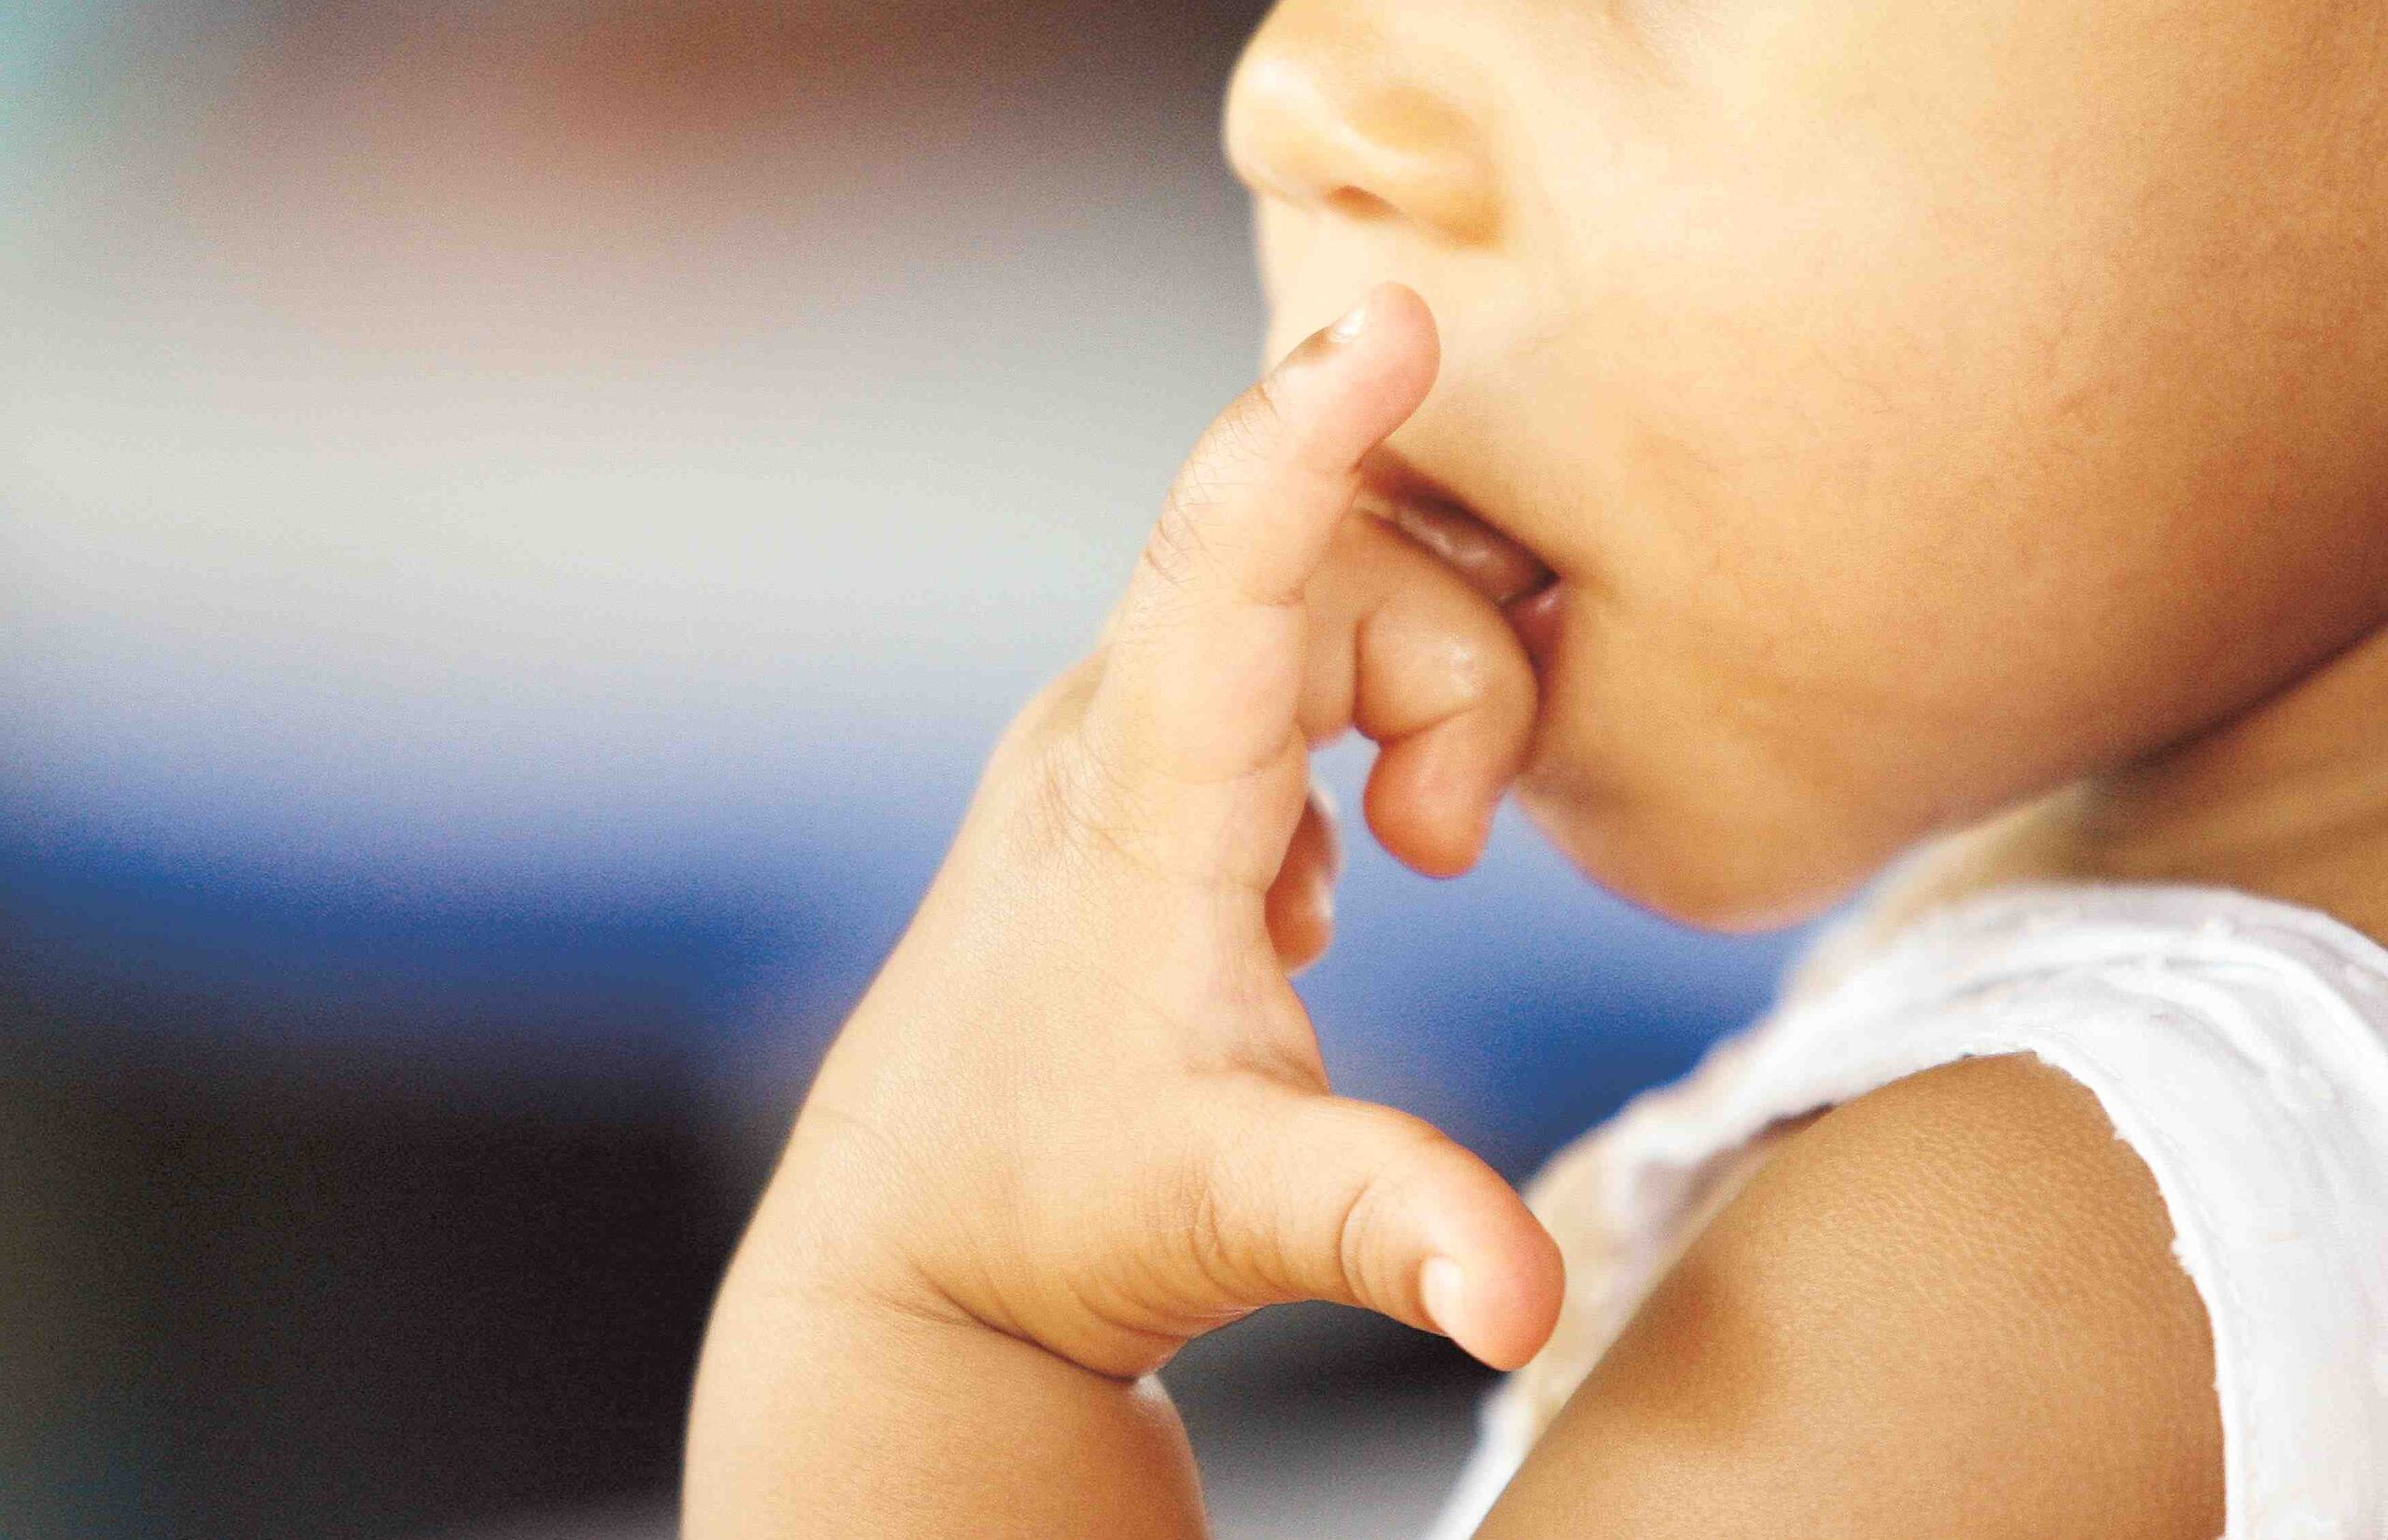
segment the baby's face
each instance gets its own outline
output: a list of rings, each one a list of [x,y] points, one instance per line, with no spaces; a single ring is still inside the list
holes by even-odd
[[[1654,907],[1716,924],[1760,924],[1812,911],[1919,837],[2176,741],[2272,692],[2388,617],[2388,377],[2380,313],[2388,261],[2388,46],[2374,5],[2312,0],[1285,0],[1254,43],[1229,105],[1229,152],[1259,195],[1263,258],[1282,348],[1381,278],[1419,288],[1441,318],[1448,363],[1435,397],[1392,442],[1387,484],[1437,494],[1527,548],[1559,577],[1557,591],[1515,609],[1543,676],[1543,721],[1523,796],[1542,825],[1593,876]]]

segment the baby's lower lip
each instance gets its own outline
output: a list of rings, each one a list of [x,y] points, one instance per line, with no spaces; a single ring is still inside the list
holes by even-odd
[[[1563,629],[1565,594],[1563,581],[1555,577],[1542,587],[1504,605],[1504,612],[1539,673],[1547,673],[1560,647]]]

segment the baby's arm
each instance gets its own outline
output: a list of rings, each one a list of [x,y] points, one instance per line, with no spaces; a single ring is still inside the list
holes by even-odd
[[[1204,439],[1101,651],[1016,723],[911,929],[832,1050],[717,1308],[693,1408],[686,1512],[690,1540],[939,1536],[1198,1540],[1201,1505],[1181,1430],[1146,1376],[1187,1339],[1256,1307],[1299,1297],[1339,1298],[1446,1332],[1490,1364],[1517,1365],[1547,1337],[1561,1291],[1557,1252],[1512,1191],[1482,1163],[1413,1118],[1331,1096],[1312,1027],[1284,967],[1317,950],[1332,864],[1305,799],[1308,742],[1354,720],[1384,746],[1370,782],[1370,823],[1413,866],[1454,871],[1469,864],[1532,730],[1532,677],[1498,614],[1467,612],[1498,633],[1465,668],[1411,666],[1398,644],[1414,621],[1446,665],[1467,619],[1381,607],[1367,619],[1312,601],[1310,579],[1349,520],[1361,457],[1422,399],[1436,367],[1432,322],[1413,295],[1384,289],[1353,326],[1316,337]],[[1598,1371],[1492,1520],[1492,1540],[1674,1536],[2211,1535],[2215,1506],[2209,1360],[2197,1302],[2170,1262],[2161,1210],[2094,1112],[2057,1085],[1978,1068],[1923,1078],[1819,1121],[1726,1209]]]
[[[822,1266],[823,1254],[851,1248],[869,1222],[856,1214],[853,1232],[818,1238],[810,1223],[787,1225],[769,1211],[760,1215],[716,1307],[698,1402],[683,1527],[690,1540],[809,1540],[817,1536],[1104,1536],[1108,1540],[1198,1540],[1205,1533],[1194,1465],[1182,1428],[1157,1382],[1103,1375],[946,1307],[936,1294],[855,1279]]]
[[[1309,743],[1353,725],[1380,742],[1367,806],[1386,848],[1424,870],[1469,866],[1525,751],[1534,717],[1532,673],[1511,628],[1457,579],[1326,594],[1316,581],[1339,542],[1368,538],[1369,521],[1351,515],[1365,456],[1423,399],[1438,361],[1433,321],[1414,294],[1388,285],[1340,326],[1314,337],[1223,417],[1191,457],[1099,651],[1033,703],[997,749],[947,861],[904,938],[830,1051],[715,1311],[693,1403],[685,1507],[689,1540],[1197,1538],[1201,1505],[1181,1431],[1148,1376],[1190,1338],[1267,1304],[1314,1297],[1362,1305],[1447,1334],[1491,1365],[1514,1367],[1547,1338],[1562,1289],[1557,1249],[1492,1170],[1414,1117],[1332,1096],[1310,1019],[1286,973],[1325,940],[1332,846],[1309,791]]]
[[[1903,1081],[1835,1112],[1791,1139],[1706,1230],[1580,1388],[1480,1532],[1482,1540],[2210,1540],[2223,1530],[2221,1444],[2209,1331],[2202,1304],[2171,1253],[2172,1227],[2150,1176],[2078,1084],[2025,1058],[1965,1062]]]

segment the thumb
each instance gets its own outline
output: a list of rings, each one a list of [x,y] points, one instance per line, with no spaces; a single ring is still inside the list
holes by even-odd
[[[1510,1186],[1483,1161],[1423,1120],[1383,1106],[1270,1085],[1229,1113],[1218,1133],[1204,1220],[1205,1270],[1249,1307],[1313,1297],[1363,1307],[1446,1337],[1492,1367],[1514,1370],[1539,1351],[1555,1325],[1565,1283],[1558,1247]]]

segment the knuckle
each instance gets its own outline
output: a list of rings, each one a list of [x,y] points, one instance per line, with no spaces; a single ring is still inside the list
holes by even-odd
[[[1395,1131],[1395,1146],[1355,1183],[1335,1235],[1338,1266],[1355,1297],[1381,1307],[1401,1297],[1399,1279],[1390,1273],[1402,1251],[1398,1242],[1419,1189],[1428,1182],[1434,1158],[1435,1137],[1405,1121]]]
[[[1097,863],[1127,867],[1147,876],[1163,874],[1151,832],[1158,823],[1150,791],[1132,772],[1105,734],[1083,729],[1057,737],[1038,756],[1030,779],[1030,830],[1040,853],[1057,855],[1083,872]]]
[[[1185,1216],[1183,1229],[1189,1269],[1200,1287],[1217,1300],[1243,1300],[1253,1292],[1248,1285],[1252,1269],[1250,1240],[1235,1223],[1222,1186],[1222,1175],[1215,1160],[1189,1171],[1181,1207]]]
[[[1367,1176],[1355,1186],[1338,1228],[1336,1240],[1337,1266],[1355,1297],[1365,1300],[1380,1297],[1373,1286],[1378,1241],[1396,1200],[1397,1182],[1379,1172]]]
[[[1203,473],[1190,466],[1173,487],[1145,544],[1141,561],[1165,590],[1181,590],[1194,585],[1212,563],[1213,556],[1205,528],[1208,513],[1220,501],[1221,490]]]
[[[1124,821],[1119,809],[1120,789],[1117,778],[1105,771],[1102,756],[1087,753],[1083,745],[1074,742],[1060,745],[1045,758],[1039,789],[1051,829],[1071,850],[1082,852],[1105,845]]]
[[[1233,401],[1212,423],[1187,464],[1230,474],[1230,479],[1279,458],[1287,440],[1287,420],[1273,384],[1265,380]]]
[[[1287,419],[1274,376],[1265,377],[1233,405],[1224,418],[1222,423],[1256,455],[1264,455],[1284,438]]]
[[[1082,715],[1099,675],[1099,659],[1088,659],[1048,681],[1028,701],[999,739],[994,758],[1007,761],[1051,739],[1062,727]]]
[[[1204,1156],[1187,1168],[1183,1233],[1189,1266],[1215,1298],[1250,1306],[1332,1291],[1319,1275],[1315,1241],[1299,1232],[1300,1195],[1286,1185],[1303,1180],[1305,1173],[1289,1166],[1284,1151],[1270,1140],[1252,1138],[1253,1127],[1239,1117],[1215,1128]],[[1246,1103],[1247,1115],[1268,1117],[1269,1099]]]
[[[1145,563],[1165,586],[1176,588],[1194,582],[1218,566],[1216,515],[1247,489],[1284,440],[1283,418],[1270,384],[1265,381],[1236,402],[1215,421],[1176,478],[1145,549]]]
[[[1077,784],[1084,773],[1072,764],[1074,740],[1081,736],[1088,705],[1099,678],[1099,658],[1078,665],[1046,684],[1008,724],[991,754],[975,801],[989,813],[996,829],[1007,829],[1014,839],[1024,834],[1027,840],[1012,853],[1022,860],[1038,856],[1073,827],[1087,796]]]

